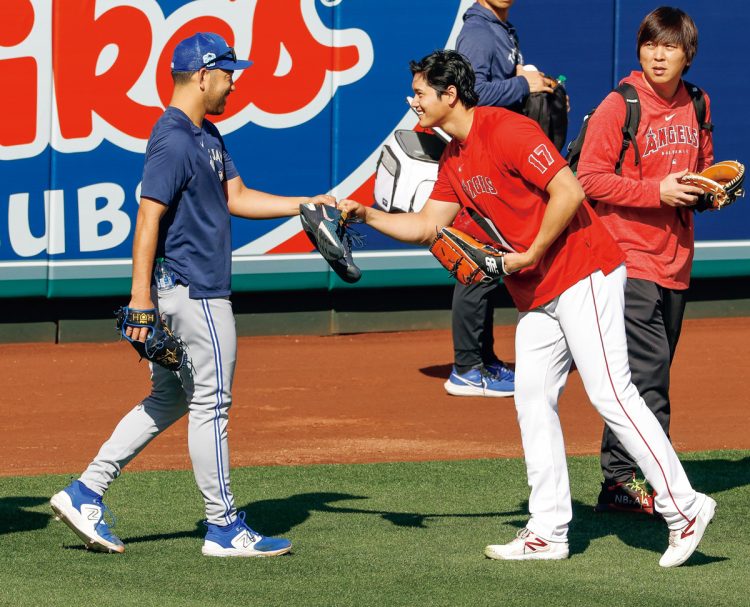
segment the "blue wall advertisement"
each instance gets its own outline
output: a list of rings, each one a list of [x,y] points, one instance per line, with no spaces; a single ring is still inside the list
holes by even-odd
[[[408,61],[454,44],[464,13],[474,0],[431,0],[427,2],[380,0],[3,0],[0,9],[0,64],[6,85],[0,130],[0,290],[2,297],[57,297],[129,293],[130,257],[144,152],[150,130],[171,96],[169,64],[175,43],[197,31],[216,31],[255,65],[236,75],[236,90],[229,98],[226,112],[215,119],[246,185],[285,196],[327,193],[372,204],[376,163],[383,143],[397,129],[413,129],[417,121],[405,103],[411,83]],[[517,0],[509,18],[518,29],[525,61],[554,76],[565,74],[571,102],[569,140],[577,133],[583,115],[598,103],[622,76],[637,68],[635,34],[640,19],[656,5],[638,0]],[[679,5],[693,16],[700,30],[700,47],[688,79],[708,91],[712,101],[716,158],[748,161],[750,79],[745,78],[748,53],[746,30],[750,14],[745,2],[726,0],[719,11],[713,3],[691,0]],[[233,289],[245,291],[346,288],[311,249],[298,218],[261,221],[233,220]],[[750,201],[742,200],[722,211],[697,215],[695,275],[750,275]],[[417,284],[448,284],[449,277],[424,250],[400,244],[365,229],[365,247],[354,254],[364,277],[354,288]],[[743,16],[727,22],[726,14]]]

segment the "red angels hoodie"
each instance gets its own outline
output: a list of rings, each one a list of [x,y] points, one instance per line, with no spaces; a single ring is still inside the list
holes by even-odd
[[[709,132],[700,130],[692,101],[682,80],[674,97],[669,101],[662,99],[649,87],[640,71],[635,71],[621,81],[634,85],[640,99],[641,115],[636,141],[641,157],[641,167],[636,166],[634,146],[629,147],[622,166],[622,175],[615,175],[614,168],[620,154],[623,138],[621,129],[625,119],[625,101],[619,93],[613,92],[606,97],[591,117],[579,162],[577,176],[588,198],[596,202],[596,211],[625,254],[628,277],[649,280],[669,289],[684,289],[688,288],[694,248],[693,212],[687,208],[675,208],[660,202],[659,183],[669,174],[684,170],[699,171],[713,163],[713,143]],[[710,102],[706,94],[706,120],[710,122]]]

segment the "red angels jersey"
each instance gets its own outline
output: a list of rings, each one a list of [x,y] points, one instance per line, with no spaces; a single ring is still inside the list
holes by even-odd
[[[551,180],[567,163],[535,122],[521,115],[502,108],[478,107],[474,111],[472,127],[465,142],[451,141],[441,157],[438,177],[430,198],[459,204],[473,209],[490,220],[514,250],[520,252],[528,250],[539,230],[549,197],[545,189]],[[536,264],[504,278],[505,283],[518,309],[526,311],[547,303],[583,278],[597,270],[609,273],[624,261],[624,255],[585,200],[571,222]]]

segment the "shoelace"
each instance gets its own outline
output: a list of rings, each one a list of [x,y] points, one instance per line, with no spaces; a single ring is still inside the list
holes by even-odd
[[[669,546],[673,547],[677,547],[678,544],[677,539],[679,535],[681,532],[681,530],[670,530],[669,535]]]
[[[245,521],[246,517],[246,513],[243,511],[238,511],[237,516],[238,522],[236,526],[237,529],[243,529],[247,531],[254,541],[256,541],[262,538],[262,535],[255,531],[247,525]]]
[[[343,236],[347,241],[350,248],[364,248],[365,236],[351,227],[351,226],[345,223],[341,227],[341,232],[340,237]]]
[[[95,504],[101,507],[101,514],[95,526],[102,524],[106,527],[110,529],[116,527],[116,518],[114,514],[103,502],[101,497],[96,497],[93,501]],[[105,519],[105,514],[108,515],[111,520],[111,523],[108,523]]]
[[[499,372],[495,374],[491,374],[488,369],[487,371],[493,376],[500,380],[510,380],[512,376],[512,372],[508,369],[503,366],[499,366]]]
[[[625,486],[629,488],[635,492],[639,493],[643,499],[651,498],[646,486],[645,481],[640,481],[634,477],[631,481],[627,482]]]

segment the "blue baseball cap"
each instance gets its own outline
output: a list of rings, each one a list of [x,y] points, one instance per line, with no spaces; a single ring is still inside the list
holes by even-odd
[[[251,66],[253,62],[246,60],[237,60],[234,48],[230,47],[220,35],[213,33],[198,33],[179,42],[174,51],[171,66],[172,72],[194,72],[204,68],[208,69],[241,70]]]

